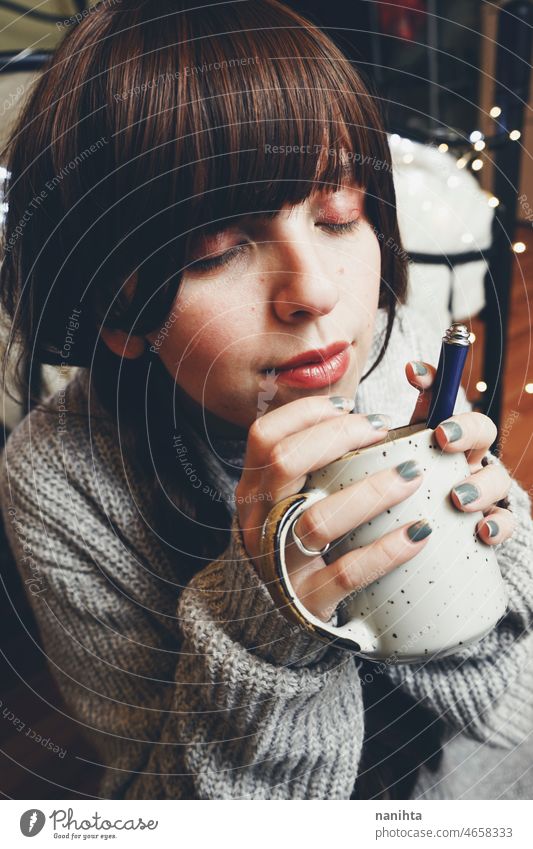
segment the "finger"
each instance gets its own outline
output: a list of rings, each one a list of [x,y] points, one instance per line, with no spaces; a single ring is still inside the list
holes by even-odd
[[[391,423],[389,417],[372,414],[368,416],[360,415],[346,415],[320,422],[277,442],[267,455],[263,456],[262,461],[263,474],[262,485],[275,502],[295,491],[294,486],[302,477],[300,486],[304,484],[306,475],[329,464],[348,452],[383,440]]]
[[[294,531],[305,547],[313,551],[320,551],[324,546],[378,515],[388,508],[400,502],[415,492],[421,484],[423,477],[422,468],[413,460],[409,460],[395,467],[381,470],[314,503],[301,514],[295,523]]]
[[[436,370],[432,365],[421,361],[410,361],[405,367],[406,376],[410,384],[419,390],[419,395],[416,402],[414,411],[409,424],[414,424],[427,421],[431,402],[432,394],[431,388],[435,378]]]
[[[302,581],[298,591],[295,587],[302,602],[309,611],[325,621],[329,619],[342,599],[354,592],[367,586],[392,571],[398,566],[412,559],[425,545],[432,529],[426,519],[405,525],[385,535],[371,544],[347,553],[329,565],[317,570]]]
[[[474,512],[478,510],[486,511],[492,508],[496,502],[503,498],[508,494],[511,484],[511,479],[506,469],[502,466],[493,464],[482,468],[451,489],[451,500],[457,508],[465,512]]]
[[[298,432],[321,421],[342,417],[352,410],[355,404],[354,399],[346,398],[342,396],[320,396],[316,395],[299,398],[280,407],[273,409],[255,420],[249,429],[244,463],[244,469],[252,470],[262,468],[266,454],[282,439],[287,436]]]
[[[482,468],[481,461],[497,436],[497,429],[493,421],[485,415],[477,412],[467,412],[453,416],[440,424],[435,430],[435,437],[440,447],[444,450],[452,453],[459,452],[465,452],[469,464],[477,470]]]
[[[516,529],[517,525],[517,520],[511,511],[503,508],[494,507],[478,524],[476,527],[477,534],[483,542],[489,545],[496,545],[510,538]]]

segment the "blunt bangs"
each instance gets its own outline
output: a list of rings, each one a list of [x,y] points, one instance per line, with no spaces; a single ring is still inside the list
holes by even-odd
[[[275,0],[215,3],[200,7],[168,0],[159,3],[126,0],[101,4],[66,35],[34,87],[4,150],[8,170],[6,242],[24,216],[28,201],[42,189],[39,203],[24,222],[24,236],[6,250],[1,270],[2,300],[11,316],[19,310],[16,327],[20,339],[44,357],[62,348],[65,323],[75,306],[81,310],[75,364],[87,365],[102,324],[141,335],[158,329],[170,313],[186,263],[191,238],[204,228],[220,229],[235,216],[276,213],[285,205],[298,205],[318,189],[331,192],[348,181],[366,190],[365,212],[375,230],[399,245],[390,155],[378,104],[354,67],[323,31]],[[382,250],[382,305],[390,308],[405,295],[405,274],[397,254]],[[132,297],[123,287],[134,272],[139,280]]]

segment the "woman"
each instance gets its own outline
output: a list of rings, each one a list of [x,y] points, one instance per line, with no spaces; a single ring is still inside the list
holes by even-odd
[[[301,488],[307,472],[352,449],[382,439],[388,428],[425,415],[438,347],[405,306],[405,270],[397,226],[389,151],[378,108],[356,71],[323,33],[275,0],[208,5],[126,0],[101,4],[66,36],[35,88],[8,146],[9,186],[2,296],[24,355],[84,366],[66,388],[36,407],[10,437],[2,466],[3,511],[9,538],[41,630],[46,655],[69,708],[84,727],[106,768],[99,794],[119,798],[305,798],[408,797],[424,761],[437,766],[441,739],[462,732],[485,741],[497,735],[512,745],[524,732],[504,698],[529,686],[522,673],[531,645],[531,523],[527,496],[488,449],[496,435],[490,420],[463,407],[438,434],[443,450],[467,452],[478,499],[457,509],[485,511],[477,531],[484,545],[495,545],[511,596],[509,614],[475,649],[413,668],[400,665],[378,680],[355,656],[288,624],[255,571],[261,525],[274,502]],[[321,558],[311,558],[297,589],[309,609],[327,620],[340,600],[364,580],[345,562],[334,564],[336,582],[320,580]],[[353,519],[354,497],[372,508],[404,499],[421,484],[394,471],[348,495],[341,522]],[[420,551],[428,540],[408,523],[377,546],[380,566],[392,568]],[[323,361],[296,386],[283,367],[294,356],[319,348]],[[334,519],[326,513],[320,539],[299,527],[308,547],[319,551]],[[513,512],[496,504],[507,495]]]

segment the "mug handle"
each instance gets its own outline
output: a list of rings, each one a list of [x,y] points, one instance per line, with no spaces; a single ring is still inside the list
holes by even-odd
[[[307,632],[326,643],[334,643],[339,646],[358,652],[363,650],[359,642],[343,634],[341,629],[318,618],[306,609],[295,593],[289,578],[285,555],[285,547],[288,535],[299,516],[313,503],[326,497],[327,493],[320,490],[311,490],[294,494],[278,502],[273,506],[263,524],[260,543],[259,568],[260,575],[279,611],[290,622],[304,628]]]

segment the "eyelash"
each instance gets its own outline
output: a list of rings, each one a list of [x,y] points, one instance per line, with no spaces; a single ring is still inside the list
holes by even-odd
[[[248,243],[242,243],[217,256],[210,259],[200,260],[195,261],[188,266],[189,269],[196,270],[203,270],[218,267],[223,267],[233,260],[235,256],[241,253],[245,250]]]
[[[213,258],[195,261],[189,265],[189,269],[196,270],[206,270],[223,267],[230,263],[236,256],[244,252],[249,243],[245,242],[238,245]],[[318,226],[325,227],[334,233],[343,233],[352,232],[358,228],[359,224],[359,220],[352,220],[354,221],[339,223],[324,223]]]

